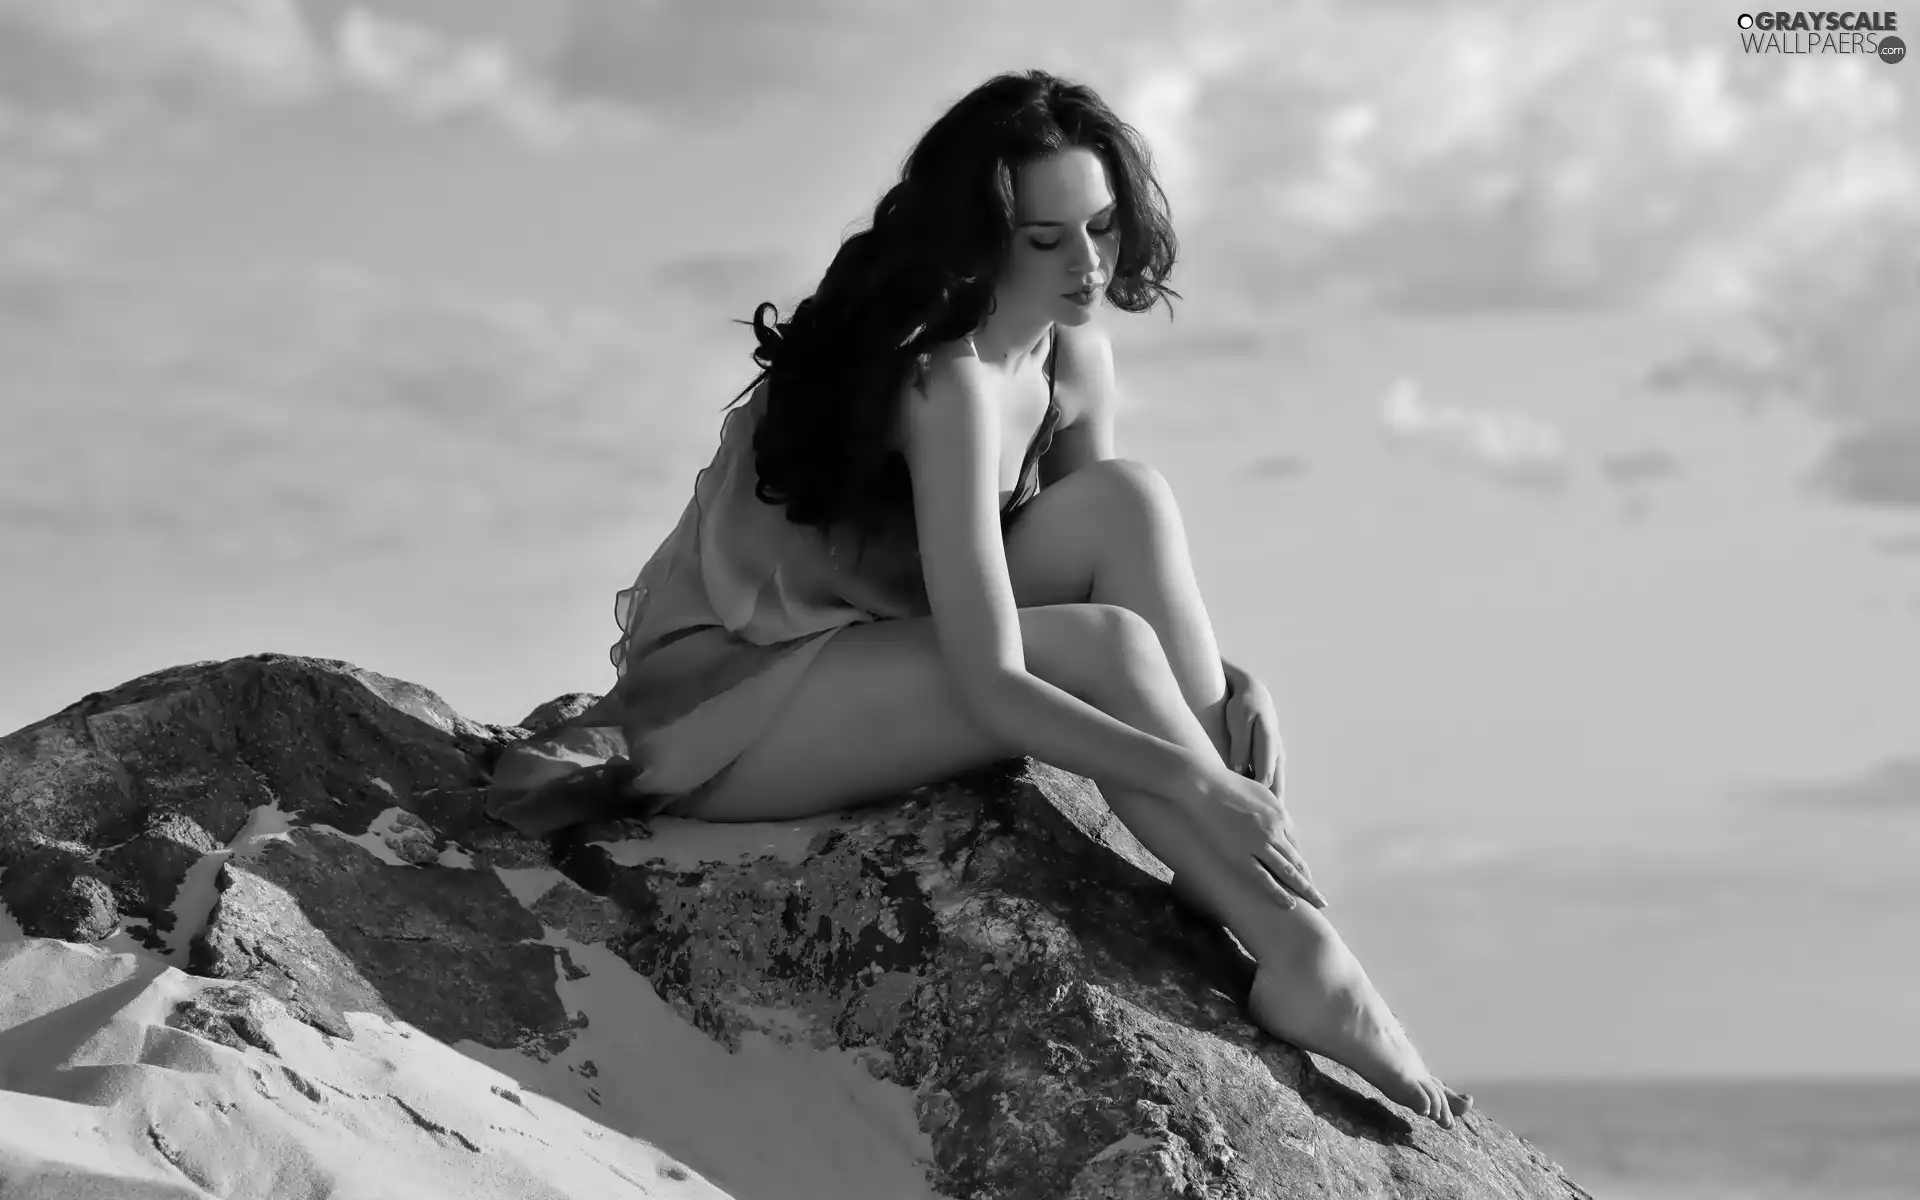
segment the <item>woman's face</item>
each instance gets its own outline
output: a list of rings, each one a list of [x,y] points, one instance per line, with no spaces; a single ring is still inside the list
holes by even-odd
[[[1117,261],[1119,238],[1115,203],[1103,161],[1092,150],[1076,147],[1020,167],[1015,176],[1016,226],[1008,270],[994,293],[999,309],[1021,312],[1069,325],[1091,321]],[[1090,286],[1092,294],[1084,302],[1068,294]]]

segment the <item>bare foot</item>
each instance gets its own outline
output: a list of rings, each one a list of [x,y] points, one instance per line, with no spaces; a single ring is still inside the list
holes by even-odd
[[[1246,927],[1251,937],[1234,934],[1260,963],[1247,1004],[1256,1023],[1271,1034],[1349,1066],[1391,1098],[1447,1127],[1472,1107],[1472,1097],[1446,1087],[1430,1073],[1402,1027],[1371,984],[1360,964],[1324,917],[1303,904],[1277,923]],[[1196,910],[1224,922],[1225,918],[1200,889],[1186,885],[1186,874],[1177,872],[1170,883],[1176,895]],[[1290,929],[1286,937],[1258,936]]]
[[[1471,1107],[1471,1097],[1448,1089],[1430,1073],[1402,1027],[1371,984],[1359,963],[1338,937],[1329,933],[1315,953],[1259,966],[1247,1003],[1256,1023],[1279,1038],[1347,1065],[1392,1099],[1448,1128]]]

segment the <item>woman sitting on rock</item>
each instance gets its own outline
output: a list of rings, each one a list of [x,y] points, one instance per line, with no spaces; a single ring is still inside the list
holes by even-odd
[[[989,762],[1026,755],[1094,780],[1115,813],[1173,873],[1180,898],[1227,925],[1258,962],[1249,1011],[1270,1033],[1349,1065],[1397,1101],[1447,1127],[1469,1102],[1436,1080],[1325,916],[1280,795],[1280,745],[1268,690],[1221,661],[1169,485],[1148,465],[1114,457],[1115,372],[1101,305],[1142,313],[1166,296],[1177,244],[1143,143],[1091,90],[1040,72],[998,75],[963,98],[927,130],[865,230],[843,243],[816,290],[779,323],[754,310],[760,372],[723,423],[720,446],[677,527],[618,600],[617,686],[608,698],[628,737],[642,809],[719,822],[782,821],[884,798]]]

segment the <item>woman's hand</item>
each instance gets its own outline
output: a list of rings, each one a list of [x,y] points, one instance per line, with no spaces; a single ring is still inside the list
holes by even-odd
[[[1276,798],[1284,798],[1284,748],[1279,734],[1276,708],[1268,689],[1248,672],[1228,666],[1226,671],[1229,689],[1224,712],[1229,737],[1228,768],[1256,781],[1271,791]]]
[[[1276,882],[1275,899],[1285,907],[1293,908],[1292,892],[1320,908],[1327,902],[1314,885],[1308,868],[1293,839],[1292,824],[1283,802],[1257,781],[1217,765],[1202,775],[1196,801],[1188,810],[1214,849],[1230,860],[1236,856],[1250,856]]]

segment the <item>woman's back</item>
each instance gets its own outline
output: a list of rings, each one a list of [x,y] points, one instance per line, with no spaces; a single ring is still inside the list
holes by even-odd
[[[915,585],[918,561],[904,562],[899,538],[870,541],[861,555],[855,534],[838,526],[830,532],[790,522],[783,507],[759,500],[752,444],[754,425],[764,411],[767,395],[764,383],[748,402],[726,415],[714,459],[696,475],[694,493],[676,526],[642,570],[633,585],[616,596],[616,616],[625,635],[613,650],[613,662],[620,667],[624,651],[642,654],[654,642],[692,624],[718,624],[750,642],[769,644],[804,636],[854,620],[919,611],[925,596]]]

